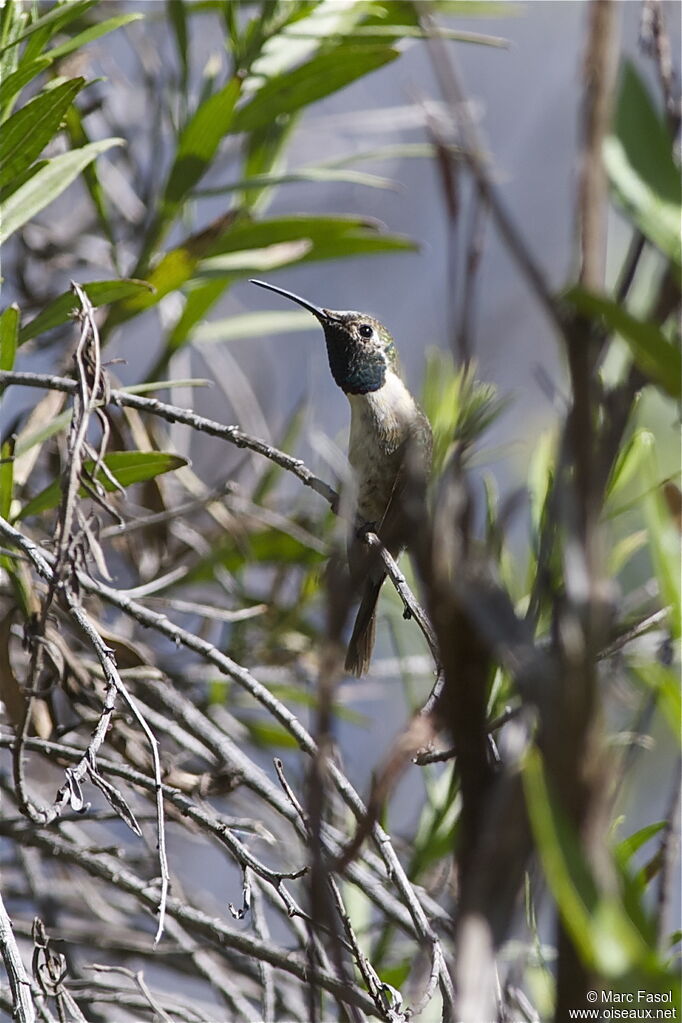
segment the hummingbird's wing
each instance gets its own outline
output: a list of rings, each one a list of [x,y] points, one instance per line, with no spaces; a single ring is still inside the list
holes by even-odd
[[[431,465],[432,447],[432,433],[427,418],[422,413],[417,429],[403,442],[400,464],[383,516],[373,528],[386,549],[395,557],[409,544],[410,531],[415,519],[415,509],[407,507],[407,502],[417,501],[421,504]],[[345,670],[357,676],[363,676],[369,668],[374,643],[376,626],[376,607],[380,591],[386,575],[383,563],[377,551],[364,544],[358,533],[368,523],[358,522],[356,532],[348,546],[348,559],[352,583],[362,589],[362,596],[347,651]]]
[[[431,427],[425,415],[419,409],[419,415],[408,435],[398,449],[398,469],[387,501],[380,518],[370,525],[389,552],[395,557],[408,545],[413,523],[418,514],[418,510],[407,507],[406,502],[422,501],[431,466],[433,441]],[[355,524],[355,532],[350,541],[348,549],[348,557],[352,580],[361,582],[369,575],[376,579],[383,571],[381,561],[371,549],[359,539],[358,535],[368,524],[358,517]]]

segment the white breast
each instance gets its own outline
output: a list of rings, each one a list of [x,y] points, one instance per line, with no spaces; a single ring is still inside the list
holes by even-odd
[[[358,510],[362,518],[372,522],[380,519],[385,509],[386,500],[399,469],[402,456],[401,446],[407,437],[415,418],[416,406],[414,400],[400,378],[395,373],[388,371],[384,385],[379,390],[362,395],[348,395],[351,408],[351,421],[348,458],[355,474],[358,486]]]

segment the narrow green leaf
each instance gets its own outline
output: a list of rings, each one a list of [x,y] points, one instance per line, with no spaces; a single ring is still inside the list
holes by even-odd
[[[273,528],[249,534],[245,545],[237,545],[233,538],[227,537],[222,544],[214,547],[210,555],[197,563],[183,579],[183,584],[212,580],[217,567],[221,566],[231,573],[235,573],[246,567],[256,564],[267,565],[289,565],[310,566],[319,564],[325,558],[319,551],[307,546],[295,537]]]
[[[578,311],[587,315],[603,317],[610,328],[618,333],[628,344],[634,361],[641,371],[672,397],[679,400],[682,396],[682,356],[679,349],[669,340],[656,324],[638,319],[614,301],[604,296],[594,294],[577,285],[565,293],[565,297]]]
[[[168,19],[173,29],[181,70],[181,91],[186,94],[189,70],[188,57],[188,51],[189,45],[186,8],[183,0],[166,0],[166,6]]]
[[[0,80],[0,121],[4,121],[13,102],[27,84],[40,74],[50,63],[49,57],[39,57],[34,60],[23,63],[11,74]]]
[[[72,416],[72,408],[68,408],[48,422],[27,435],[21,434],[17,443],[15,453],[18,458],[35,446],[41,444],[46,440],[60,432],[70,423]]]
[[[616,850],[617,856],[623,863],[627,863],[636,852],[653,837],[664,829],[666,825],[666,821],[659,821],[645,826],[619,843]]]
[[[622,538],[611,547],[608,557],[608,567],[609,575],[615,579],[634,555],[646,545],[648,538],[646,530],[639,530]]]
[[[68,408],[63,412],[54,418],[50,422],[29,434],[21,437],[16,446],[15,453],[17,457],[63,430],[70,423],[72,416],[72,409]],[[183,379],[154,381],[120,388],[124,392],[132,394],[143,394],[153,391],[165,390],[174,387],[212,387],[212,381],[199,378]]]
[[[274,463],[269,462],[263,469],[253,492],[252,501],[257,505],[265,504],[266,499],[274,488],[283,471],[279,466]],[[304,418],[305,410],[303,402],[299,402],[292,412],[290,417],[283,430],[278,442],[278,446],[281,450],[288,451],[293,449],[300,433]]]
[[[650,431],[643,429],[636,429],[628,441],[621,449],[615,462],[607,484],[606,492],[609,498],[616,496],[626,488],[647,461],[651,459],[655,451],[656,445],[655,437]]]
[[[124,387],[120,389],[131,394],[144,394],[149,392],[177,388],[197,387],[198,388],[211,388],[215,382],[206,378],[178,378],[174,379],[152,380],[137,384]]]
[[[682,720],[682,698],[681,698],[678,672],[649,658],[645,661],[633,664],[632,669],[635,675],[655,694],[657,702],[675,740],[679,743],[680,735],[680,720]]]
[[[673,638],[678,641],[682,633],[682,583],[679,570],[680,548],[680,535],[664,497],[663,488],[654,452],[645,467],[651,486],[645,498],[644,504],[649,534],[649,545],[654,569],[658,583],[662,605],[668,608],[670,632]]]
[[[241,721],[248,731],[250,739],[256,747],[260,747],[266,750],[283,749],[293,749],[298,748],[298,741],[283,726],[265,719],[256,720],[246,718]]]
[[[35,33],[44,29],[48,30],[48,38],[55,35],[71,22],[77,19],[95,4],[96,0],[71,0],[71,2],[53,6],[46,14],[31,21],[29,26],[15,34],[0,47],[0,53],[4,52]]]
[[[633,64],[627,61],[623,69],[613,129],[604,144],[604,161],[615,194],[645,236],[679,266],[682,262],[682,240],[681,227],[682,209],[679,171],[673,159],[673,144],[665,124]]]
[[[36,175],[41,170],[48,165],[49,160],[38,160],[27,168],[4,189],[0,190],[0,209],[2,209],[2,205],[11,194],[19,190],[22,186]]]
[[[186,238],[175,248],[168,251],[148,275],[148,282],[153,288],[153,294],[134,296],[112,311],[107,321],[108,326],[116,325],[159,302],[165,295],[183,286],[192,276],[201,257],[207,253],[212,251],[217,242],[229,233],[234,223],[234,213],[228,212],[214,221],[201,231]]]
[[[177,151],[163,197],[164,215],[169,216],[207,170],[222,139],[230,127],[236,102],[240,93],[241,82],[233,77],[225,87],[210,97],[200,105],[181,133]]]
[[[106,195],[99,179],[96,162],[92,162],[83,170],[83,179],[90,196],[102,230],[111,247],[112,261],[117,271],[119,270],[115,235],[109,217]],[[65,123],[72,149],[78,148],[90,143],[91,139],[86,131],[81,114],[74,104],[67,111]]]
[[[437,13],[449,16],[466,17],[490,17],[494,18],[509,17],[518,17],[524,10],[524,5],[512,3],[507,0],[469,0],[433,0],[432,6]]]
[[[19,345],[40,334],[68,322],[77,304],[73,292],[68,291],[56,298],[19,332]],[[123,299],[129,298],[142,292],[147,293],[153,289],[148,282],[132,279],[87,282],[83,287],[94,307],[108,305]]]
[[[114,146],[124,144],[124,139],[109,138],[66,153],[49,160],[46,165],[7,199],[0,204],[0,244],[65,191],[87,165],[99,155]]]
[[[386,251],[409,250],[417,247],[409,239],[383,233],[383,226],[379,221],[347,216],[321,217],[309,216],[292,216],[254,221],[244,220],[236,223],[212,248],[210,257],[246,249],[253,250],[299,239],[308,239],[313,246],[303,260],[307,262],[330,258],[337,259],[356,254]]]
[[[328,168],[344,167],[357,162],[368,161],[384,161],[407,158],[432,158],[438,155],[438,149],[433,143],[401,143],[399,144],[389,144],[338,158],[324,162],[320,166]],[[458,151],[458,147],[453,147]]]
[[[6,520],[9,518],[13,494],[13,480],[14,458],[13,444],[12,440],[7,440],[0,448],[0,516]],[[3,558],[3,567],[7,567],[6,566]]]
[[[308,239],[297,239],[266,246],[265,248],[239,250],[207,258],[201,261],[198,274],[203,278],[210,275],[239,274],[244,275],[276,269],[301,261],[312,249],[312,242]]]
[[[271,187],[278,187],[284,184],[305,182],[324,183],[343,183],[356,184],[368,187],[390,190],[398,190],[397,183],[388,178],[354,170],[335,169],[320,166],[304,168],[282,174],[267,174],[259,175],[222,186],[199,190],[194,193],[197,197],[212,197],[239,191],[247,191]]]
[[[200,343],[233,341],[247,338],[310,330],[319,330],[319,325],[308,312],[285,312],[268,312],[250,313],[200,324],[191,334],[191,341]]]
[[[428,39],[431,33],[416,25],[387,25],[374,24],[355,26],[346,38],[353,41],[367,39],[388,40],[399,41],[404,38]],[[474,32],[439,27],[438,32],[439,38],[455,41],[489,46],[497,48],[508,48],[510,44],[508,39]],[[288,31],[287,37],[293,39],[315,39],[320,37],[320,33],[307,31],[302,28]]]
[[[19,176],[40,154],[45,147],[59,131],[65,114],[75,97],[85,84],[83,77],[70,80],[38,94],[7,120],[3,126],[3,140],[0,152],[0,189]]]
[[[283,114],[290,114],[342,88],[359,78],[393,61],[398,55],[398,51],[386,45],[351,46],[345,43],[328,52],[318,54],[302,66],[271,78],[257,91],[253,98],[237,111],[230,129],[235,132],[252,131]]]
[[[226,277],[211,279],[200,283],[188,290],[187,298],[183,312],[168,336],[166,351],[162,357],[164,368],[167,361],[175,351],[179,350],[189,339],[192,329],[205,315],[230,285],[230,278]]]
[[[143,482],[187,465],[187,460],[177,455],[156,451],[150,452],[127,451],[110,453],[103,460],[108,470],[122,487],[127,487],[136,483]],[[61,498],[61,490],[59,481],[55,481],[24,505],[17,518],[22,519],[42,513],[57,506]],[[106,491],[112,491],[116,488],[101,470],[96,477]],[[92,472],[94,468],[94,461],[86,461],[84,468],[86,472]],[[83,487],[79,491],[79,496],[86,497],[88,492]]]
[[[9,519],[14,493],[14,438],[5,441],[0,448],[0,515],[5,521]],[[20,576],[13,559],[4,554],[0,554],[0,566],[8,575],[12,582]],[[21,600],[20,591],[17,594],[19,603],[23,608],[27,603]]]
[[[563,921],[581,957],[586,964],[604,977],[618,977],[639,962],[646,962],[651,956],[643,937],[614,895],[599,892],[587,861],[578,843],[577,837],[561,814],[547,784],[539,751],[532,749],[526,754],[522,776],[531,827],[550,889],[556,901]]]
[[[91,26],[64,43],[47,51],[47,55],[53,60],[62,58],[68,54],[119,28],[143,18],[142,13],[132,13],[114,17]]]
[[[19,325],[20,313],[17,305],[13,304],[5,309],[0,316],[0,370],[9,371],[13,369],[19,333]]]

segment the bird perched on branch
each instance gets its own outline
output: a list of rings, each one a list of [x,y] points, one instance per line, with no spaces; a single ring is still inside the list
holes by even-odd
[[[401,379],[394,342],[388,329],[370,315],[353,311],[337,311],[319,307],[293,293],[259,280],[251,280],[254,284],[279,294],[305,308],[317,318],[323,328],[332,377],[348,398],[351,410],[351,421],[348,457],[357,485],[356,530],[349,544],[348,555],[351,580],[362,594],[344,666],[349,673],[360,676],[368,670],[374,643],[377,599],[385,577],[385,569],[379,557],[361,542],[360,531],[374,531],[394,557],[408,544],[403,504],[406,484],[411,475],[418,481],[425,481],[431,463],[432,435],[430,424]]]

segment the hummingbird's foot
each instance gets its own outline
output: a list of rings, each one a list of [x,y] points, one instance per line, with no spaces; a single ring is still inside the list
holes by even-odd
[[[405,606],[403,610],[403,612],[402,616],[405,621],[410,620],[413,616],[411,609],[409,607]]]
[[[361,541],[365,540],[368,533],[376,533],[377,523],[373,522],[361,522],[356,528],[356,538]]]

